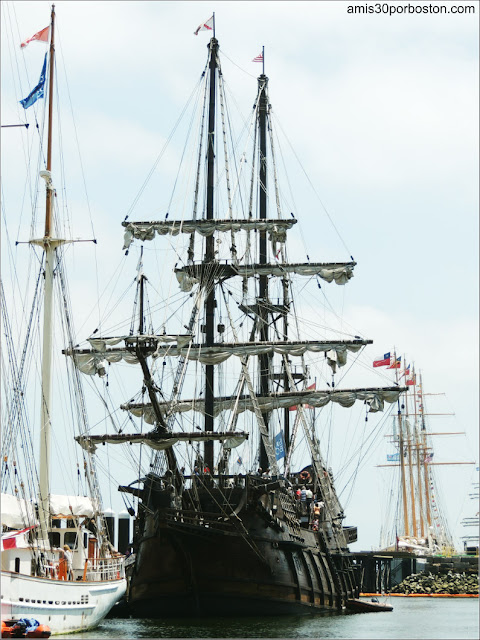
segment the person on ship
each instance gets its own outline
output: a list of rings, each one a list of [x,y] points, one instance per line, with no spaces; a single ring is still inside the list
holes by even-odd
[[[315,502],[313,509],[313,515],[314,519],[319,519],[321,514],[321,509],[323,508],[324,504],[323,502],[319,501],[317,502]]]
[[[67,580],[73,580],[73,555],[71,550],[69,546],[65,544],[63,548],[64,552],[64,556],[66,561],[67,567]]]
[[[306,500],[307,512],[310,514],[312,502],[314,497],[313,494],[312,490],[310,488],[306,488]]]

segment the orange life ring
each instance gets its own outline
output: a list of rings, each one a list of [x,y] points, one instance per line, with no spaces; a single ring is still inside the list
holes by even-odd
[[[311,478],[310,473],[307,471],[305,470],[300,473],[300,478],[306,481],[309,481]]]

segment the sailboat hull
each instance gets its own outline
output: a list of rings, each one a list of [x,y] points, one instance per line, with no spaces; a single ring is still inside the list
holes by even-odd
[[[49,626],[53,635],[84,630],[97,626],[119,599],[124,595],[127,582],[123,579],[94,582],[70,582],[30,576],[2,570],[1,578],[2,586],[1,619],[35,618],[41,623]]]
[[[320,550],[318,535],[308,530],[302,530],[303,541],[293,540],[291,534],[266,528],[263,520],[254,518],[249,524],[249,535],[231,531],[215,531],[209,528],[179,523],[159,529],[156,535],[142,538],[137,549],[135,565],[131,576],[128,597],[129,608],[134,615],[147,617],[217,615],[273,615],[307,613],[316,610],[340,610],[347,600],[358,594],[353,570],[338,571],[339,560]]]

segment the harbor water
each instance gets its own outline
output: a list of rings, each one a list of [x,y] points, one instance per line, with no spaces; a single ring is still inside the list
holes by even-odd
[[[74,635],[75,639],[114,638],[326,638],[413,639],[475,639],[479,638],[479,602],[477,598],[418,598],[397,597],[384,600],[393,606],[392,612],[328,614],[314,614],[303,616],[237,618],[177,619],[152,620],[142,619],[107,619],[95,630]],[[73,638],[69,635],[56,638]]]

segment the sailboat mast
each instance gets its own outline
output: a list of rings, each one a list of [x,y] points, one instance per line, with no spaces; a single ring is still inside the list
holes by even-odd
[[[420,374],[421,404],[422,408],[421,415],[422,450],[424,474],[425,501],[427,524],[430,530],[432,523],[430,497],[430,484],[428,467],[427,456],[426,424],[425,423],[425,411],[423,395],[423,387],[422,378]]]
[[[267,117],[268,101],[267,90],[268,78],[262,73],[258,79],[259,94],[258,113],[259,141],[259,219],[267,219]],[[259,294],[258,309],[260,324],[260,341],[269,341],[268,332],[268,275],[259,275]],[[270,358],[268,354],[259,355],[260,373],[260,393],[264,396],[269,394],[270,364]],[[259,264],[267,264],[267,231],[260,231],[259,238]],[[268,458],[262,441],[260,447],[260,466],[263,470],[268,467]],[[269,414],[265,412],[262,417],[268,430]]]
[[[52,163],[52,130],[53,108],[54,48],[54,32],[55,18],[54,5],[52,5],[49,77],[49,103],[47,159],[45,232],[43,240],[43,247],[45,255],[45,273],[44,296],[42,363],[40,442],[39,481],[39,508],[40,536],[43,541],[48,541],[50,481],[49,480],[51,437],[51,383],[52,379],[53,287],[55,248],[56,244],[52,239],[52,202],[53,188],[50,174]]]
[[[417,537],[417,528],[416,515],[415,496],[414,483],[413,472],[412,449],[412,436],[408,420],[408,403],[406,412],[405,417],[407,440],[407,450],[409,469],[410,496],[411,508],[411,516],[413,535],[415,537]]]
[[[401,409],[400,406],[400,402],[398,399],[398,416],[399,438],[399,445],[401,477],[402,499],[403,504],[404,526],[404,533],[406,536],[410,536],[409,529],[409,523],[408,512],[407,495],[406,484],[405,469],[404,446],[404,428]],[[397,386],[398,384],[398,369],[395,369],[395,375]],[[394,362],[396,362],[396,354],[394,354]]]
[[[419,502],[419,510],[420,532],[421,537],[424,538],[425,536],[424,513],[423,504],[423,494],[421,470],[421,448],[418,430],[418,420],[416,390],[416,386],[414,385],[414,419],[415,446],[417,470],[417,479]]]
[[[209,111],[208,124],[207,153],[207,188],[206,217],[211,221],[214,217],[214,196],[215,162],[214,146],[215,138],[216,78],[218,42],[214,36],[210,41],[210,61],[209,65],[210,75]],[[205,284],[206,291],[205,312],[205,346],[213,346],[215,338],[215,290],[213,281],[208,280]],[[205,365],[205,431],[214,431],[214,365]],[[213,441],[206,441],[204,447],[204,459],[205,465],[213,474],[214,454],[214,448]],[[214,242],[214,235],[206,237],[205,264],[212,263],[215,259]]]

